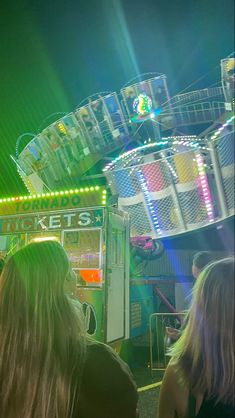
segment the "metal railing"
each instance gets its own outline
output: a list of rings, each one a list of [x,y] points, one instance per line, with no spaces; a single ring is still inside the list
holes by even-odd
[[[168,117],[170,116],[174,118],[174,122],[171,123],[176,126],[195,125],[199,124],[212,122],[218,119],[221,115],[225,113],[225,102],[201,102],[203,103],[187,104],[179,104],[173,108],[173,109],[170,113],[168,110],[162,113],[162,130],[169,129],[169,127],[164,125],[164,118]]]
[[[154,313],[150,315],[149,322],[149,331],[150,353],[150,368],[151,372],[165,370],[167,366],[169,360],[169,356],[167,354],[167,342],[166,327],[169,326],[175,328],[180,325],[181,326],[188,312],[181,312],[179,313]]]
[[[222,86],[218,86],[220,87],[217,87],[202,89],[185,93],[174,96],[171,100],[171,105],[173,106],[177,105],[181,105],[184,103],[194,102],[204,100],[204,99],[213,97],[220,96],[224,97],[223,90]]]

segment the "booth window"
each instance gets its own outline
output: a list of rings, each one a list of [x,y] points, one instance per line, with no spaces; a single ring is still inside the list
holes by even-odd
[[[100,261],[101,241],[101,233],[100,229],[85,229],[87,230],[64,231],[63,245],[69,257],[73,269],[99,269],[101,260]]]
[[[101,229],[82,229],[84,230],[63,231],[63,245],[69,257],[72,269],[73,269],[77,276],[77,286],[100,286],[102,281],[101,260]]]

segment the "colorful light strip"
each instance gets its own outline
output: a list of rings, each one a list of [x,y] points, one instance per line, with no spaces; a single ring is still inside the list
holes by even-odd
[[[107,200],[107,192],[108,191],[104,190],[102,192],[102,205],[106,205],[107,201],[106,198]]]
[[[197,138],[197,136],[195,135],[183,135],[179,136],[176,136],[162,137],[162,140],[172,141],[177,140],[181,141],[182,140],[196,140]]]
[[[150,216],[154,226],[154,229],[159,235],[163,233],[162,232],[159,224],[157,215],[149,195],[149,192],[145,178],[141,170],[139,169],[138,168],[137,173],[138,178],[139,176],[140,184],[149,212]]]
[[[167,141],[159,141],[161,142],[150,143],[136,148],[128,151],[120,156],[116,158],[110,163],[109,163],[104,167],[103,172],[107,171],[114,168],[114,165],[119,161],[123,160],[126,162],[128,158],[129,160],[133,159],[134,154],[138,154],[136,153],[145,149],[154,147],[159,146],[165,145],[169,142]]]
[[[223,123],[219,129],[218,127],[218,130],[212,135],[211,140],[215,140],[226,127],[234,120],[235,116],[234,114],[233,116],[228,119],[224,124]]]
[[[169,164],[168,157],[167,159],[162,151],[160,154],[164,162],[165,162],[174,178],[174,179],[178,180],[178,177],[174,169],[170,163]]]
[[[186,136],[178,136],[164,137],[163,136],[162,141],[158,142],[150,143],[144,145],[130,150],[114,159],[104,167],[103,172],[104,172],[115,169],[116,168],[115,166],[118,162],[122,162],[124,164],[123,167],[126,167],[131,160],[136,156],[139,151],[142,151],[149,148],[158,147],[165,145],[183,145],[188,146],[193,148],[206,149],[208,148],[200,146],[196,140],[199,141],[198,140],[197,136],[193,135],[188,135]]]
[[[205,170],[203,158],[201,154],[197,153],[195,157],[196,157],[196,161],[198,169],[199,177],[199,181],[203,196],[205,205],[207,211],[208,219],[209,223],[214,221],[214,216],[212,202],[210,191]]]
[[[70,195],[80,193],[84,193],[97,191],[103,189],[99,186],[92,186],[90,187],[82,187],[78,189],[78,188],[62,191],[51,192],[45,193],[35,194],[26,196],[22,196],[5,198],[0,198],[0,203],[11,202],[22,200],[29,200],[33,199],[42,198],[65,195]],[[102,202],[106,202],[106,190],[102,190]]]

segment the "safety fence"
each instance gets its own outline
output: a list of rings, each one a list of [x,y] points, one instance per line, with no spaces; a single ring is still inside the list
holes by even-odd
[[[150,354],[150,368],[151,372],[156,371],[165,370],[166,367],[170,358],[168,354],[168,348],[173,344],[174,340],[169,338],[166,332],[166,328],[169,327],[176,329],[180,334],[180,329],[183,324],[187,314],[186,312],[182,312],[178,313],[154,313],[150,315],[149,322],[149,332]]]

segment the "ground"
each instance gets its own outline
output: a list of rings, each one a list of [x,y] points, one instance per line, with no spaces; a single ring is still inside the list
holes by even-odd
[[[159,395],[160,387],[155,388],[147,390],[139,394],[139,402],[138,406],[139,410],[139,418],[157,418],[157,411]]]
[[[140,416],[138,418],[157,418],[157,410],[159,395],[160,387],[160,383],[162,379],[163,373],[162,371],[157,372],[155,371],[151,373],[150,369],[148,365],[141,367],[137,367],[132,370],[134,377],[138,387],[139,395],[139,402],[138,407]]]

